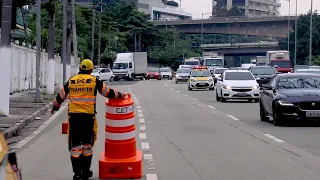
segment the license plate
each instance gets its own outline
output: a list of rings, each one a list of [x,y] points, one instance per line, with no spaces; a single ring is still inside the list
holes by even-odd
[[[206,85],[206,83],[199,83],[199,85]]]
[[[162,77],[166,77],[165,78],[169,76],[165,75]]]
[[[313,111],[309,112],[306,112],[306,117],[320,117],[320,111],[311,112]]]
[[[150,77],[155,77],[151,75]]]
[[[237,95],[242,97],[247,96],[247,93],[237,93]]]

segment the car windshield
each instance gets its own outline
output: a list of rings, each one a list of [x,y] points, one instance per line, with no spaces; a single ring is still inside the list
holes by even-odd
[[[98,73],[100,70],[101,69],[94,69],[92,73]]]
[[[206,59],[205,62],[205,66],[223,66],[223,59]]]
[[[186,64],[184,65],[199,65],[199,61],[188,61],[184,63]]]
[[[255,80],[255,79],[250,72],[226,72],[225,75],[225,80]]]
[[[298,65],[293,68],[295,69],[308,69],[308,66],[306,65]]]
[[[272,61],[270,65],[273,67],[274,66],[278,66],[280,68],[290,68],[291,66],[291,65],[290,61]]]
[[[211,73],[207,70],[195,70],[197,71],[192,71],[191,76],[194,77],[207,77],[211,76]]]
[[[126,63],[114,63],[113,69],[127,69],[128,68],[128,64]]]
[[[160,72],[171,72],[169,68],[160,68]]]
[[[177,73],[190,73],[191,71],[191,69],[179,69],[178,68]]]
[[[148,72],[154,72],[158,73],[159,71],[159,69],[153,69]]]
[[[295,72],[300,73],[311,73],[320,74],[320,71],[310,70],[312,71],[308,70],[300,69],[302,70],[298,70]]]
[[[263,68],[252,68],[252,69],[251,71],[253,75],[272,75],[276,73],[274,69],[275,68],[270,67],[267,67]]]
[[[214,74],[221,74],[226,70],[228,69],[215,69],[214,72]]]
[[[278,83],[277,86],[278,89],[316,89],[320,88],[320,76],[307,76],[303,77],[299,76],[301,77],[295,77],[281,78]]]

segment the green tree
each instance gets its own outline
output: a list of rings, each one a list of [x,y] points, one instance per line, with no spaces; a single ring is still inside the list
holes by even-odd
[[[309,55],[309,40],[310,34],[309,36],[310,30],[310,11],[308,14],[300,15],[298,20],[297,35],[297,64],[305,64],[306,60]],[[320,55],[320,30],[319,32],[320,26],[320,15],[316,12],[314,13],[313,14],[313,26],[312,47],[312,56],[316,56]],[[294,56],[295,42],[294,43],[295,33],[293,29],[290,34],[290,56],[292,61],[294,60]],[[279,41],[280,48],[284,50],[288,50],[288,43],[287,38],[284,38]]]
[[[241,11],[241,10],[238,6],[234,6],[228,10],[226,16],[226,17],[237,16],[243,16],[244,15]]]
[[[171,29],[164,29],[162,30],[156,30],[155,29],[154,34],[156,34],[155,40],[156,38],[155,44],[152,48],[149,53],[149,56],[161,65],[165,66],[169,66],[175,69],[177,68],[182,61],[183,58],[193,57],[200,56],[200,54],[195,51],[191,49],[191,42],[187,40],[181,39],[179,35],[174,36],[174,31]]]

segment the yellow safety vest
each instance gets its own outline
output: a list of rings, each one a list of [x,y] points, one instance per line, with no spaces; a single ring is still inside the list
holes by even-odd
[[[95,114],[95,107],[97,90],[96,87],[96,77],[86,74],[79,74],[69,79],[69,87],[68,85],[69,91],[69,100],[70,98],[69,107],[69,113],[80,113]]]

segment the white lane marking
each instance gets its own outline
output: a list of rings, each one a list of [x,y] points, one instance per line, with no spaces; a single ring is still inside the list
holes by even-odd
[[[31,140],[37,135],[45,129],[47,125],[48,125],[54,120],[68,107],[68,103],[65,104],[61,107],[59,111],[58,111],[54,114],[47,120],[36,130],[30,135],[29,136],[25,138],[17,144],[12,147],[14,149],[18,149],[25,145],[27,143]]]
[[[146,174],[146,179],[149,180],[158,180],[157,174]]]
[[[275,141],[279,143],[284,143],[284,141],[280,139],[276,138],[277,139],[272,139]]]
[[[264,134],[265,136],[272,139],[276,139],[277,138],[269,134]]]
[[[138,103],[139,101],[138,100],[134,100],[134,102]]]
[[[284,143],[284,141],[273,136],[269,134],[264,134],[265,136],[269,138],[274,140],[275,141],[279,143]]]
[[[147,139],[146,133],[139,133],[139,138],[142,139]]]
[[[143,154],[144,159],[147,160],[152,160],[153,159],[153,155],[151,154]]]
[[[147,142],[141,142],[141,145],[142,149],[146,149],[144,150],[149,149],[150,149],[149,143]]]
[[[136,105],[139,105],[139,102],[135,102]]]
[[[137,106],[138,109],[141,109],[141,106]]]
[[[138,117],[143,117],[143,114],[138,114]]]
[[[138,109],[138,113],[142,113],[142,110],[140,109]]]
[[[216,109],[216,108],[210,105],[207,105],[208,107],[212,109]]]
[[[140,125],[140,131],[143,131],[143,133],[146,129],[146,125]]]
[[[166,84],[163,85],[166,87],[168,87],[168,85]]]
[[[188,96],[190,95],[184,94],[182,95],[187,96]]]
[[[194,100],[199,100],[196,98],[191,98]]]
[[[145,120],[142,118],[140,118],[139,121],[139,123],[145,123]]]
[[[176,91],[178,93],[181,91]]]
[[[232,119],[238,121],[236,120],[240,120],[239,119],[231,115],[227,115],[228,117]]]

